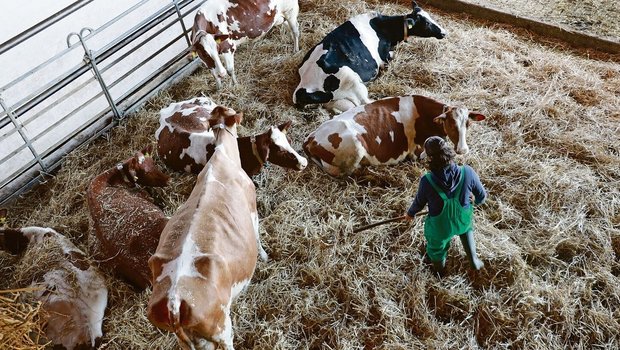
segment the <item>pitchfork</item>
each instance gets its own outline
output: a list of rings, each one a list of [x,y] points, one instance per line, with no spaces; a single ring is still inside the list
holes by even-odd
[[[353,233],[357,233],[366,230],[385,224],[403,220],[404,219],[406,215],[402,215],[397,217],[388,219],[371,224],[355,228],[354,227]],[[418,216],[428,214],[428,211],[422,211],[424,212],[419,212],[414,216]]]

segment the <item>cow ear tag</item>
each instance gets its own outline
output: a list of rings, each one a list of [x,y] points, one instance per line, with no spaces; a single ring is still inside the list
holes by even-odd
[[[195,51],[192,51],[190,55],[191,59],[195,59],[198,55]]]

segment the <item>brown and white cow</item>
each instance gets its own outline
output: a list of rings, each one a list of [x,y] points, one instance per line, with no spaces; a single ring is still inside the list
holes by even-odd
[[[234,53],[238,45],[249,39],[254,39],[262,37],[273,27],[282,24],[285,20],[292,32],[294,41],[294,52],[298,52],[299,30],[297,19],[299,11],[298,0],[207,0],[198,11],[195,17],[192,32],[192,49],[211,71],[216,81],[217,88],[221,88],[221,78],[228,73],[236,84],[236,78],[234,68]]]
[[[249,283],[253,275],[258,250],[262,259],[266,260],[267,256],[260,244],[255,189],[254,184],[241,167],[236,139],[237,125],[242,119],[241,114],[237,114],[232,110],[219,106],[213,110],[209,123],[215,131],[215,152],[198,176],[195,186],[186,202],[180,206],[163,231],[156,252],[149,261],[153,282],[153,292],[149,300],[147,312],[149,320],[157,327],[175,333],[182,348],[187,349],[203,348],[212,349],[218,344],[229,350],[233,349],[233,334],[230,310],[233,301]]]
[[[430,136],[448,136],[453,143],[457,153],[464,154],[469,150],[466,141],[467,128],[471,122],[484,120],[485,116],[477,112],[470,112],[467,108],[451,106],[427,97],[416,95],[391,97],[353,108],[323,123],[307,137],[302,147],[310,158],[329,174],[333,176],[349,175],[361,166],[372,165],[395,164],[410,156],[419,156],[424,142]]]
[[[139,289],[143,289],[150,285],[150,270],[148,266],[148,260],[155,251],[161,233],[168,220],[162,210],[155,204],[146,190],[136,187],[136,185],[161,187],[167,184],[169,177],[159,170],[150,154],[152,146],[148,146],[130,158],[103,172],[92,180],[87,190],[87,197],[92,226],[95,232],[99,254],[98,258],[104,266]]]
[[[218,105],[208,98],[202,97],[190,100],[174,103],[160,111],[160,126],[155,134],[158,144],[158,153],[165,164],[173,170],[199,173],[214,152],[215,136],[214,131],[209,128],[208,121],[212,112]],[[258,174],[266,161],[289,169],[302,170],[307,166],[307,159],[297,153],[292,147],[287,132],[292,123],[289,121],[278,126],[274,126],[260,135],[241,137],[237,139],[242,169],[250,176]]]
[[[42,306],[46,337],[55,345],[62,346],[67,349],[84,348],[94,348],[97,344],[102,335],[102,326],[108,295],[108,291],[103,277],[95,266],[89,264],[84,253],[65,237],[51,228],[37,227],[32,226],[17,229],[7,228],[0,228],[0,248],[14,254],[23,254],[30,262],[29,254],[38,254],[41,250],[31,251],[30,247],[41,247],[45,244],[47,254],[56,257],[53,261],[48,261],[48,266],[38,267],[47,270],[40,279],[33,280],[31,286],[35,288],[34,297],[41,302]]]

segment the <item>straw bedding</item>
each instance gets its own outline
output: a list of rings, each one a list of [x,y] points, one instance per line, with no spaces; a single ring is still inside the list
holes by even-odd
[[[265,349],[560,348],[620,348],[620,66],[609,57],[587,58],[556,43],[551,48],[497,26],[493,28],[430,9],[436,19],[450,32],[446,40],[416,39],[399,46],[393,63],[368,87],[372,98],[418,93],[451,103],[460,103],[487,114],[487,120],[470,127],[468,141],[472,152],[457,159],[477,170],[490,195],[487,203],[476,210],[476,236],[478,252],[487,267],[478,273],[472,272],[458,240],[449,251],[447,275],[441,281],[432,275],[425,259],[421,217],[413,225],[391,224],[352,235],[352,228],[403,214],[414,194],[424,166],[410,161],[395,166],[368,168],[346,179],[332,179],[313,165],[299,173],[270,166],[255,178],[263,244],[271,260],[258,263],[251,286],[235,303],[232,310],[236,349]],[[306,51],[345,18],[371,9],[390,14],[409,12],[408,0],[396,5],[375,1],[316,1],[301,1],[301,51],[291,55],[292,41],[286,28],[277,28],[262,40],[242,47],[236,55],[237,87],[226,83],[221,91],[215,91],[212,76],[203,68],[148,103],[144,109],[102,138],[70,155],[56,177],[16,202],[10,209],[9,226],[42,225],[55,227],[89,252],[88,225],[85,191],[91,178],[154,140],[159,109],[175,101],[205,95],[246,115],[238,134],[258,133],[275,124],[291,118],[295,124],[290,131],[296,149],[300,149],[303,138],[331,115],[321,109],[298,110],[291,106],[291,94],[298,81],[296,69]],[[146,320],[145,306],[150,292],[136,293],[125,284],[108,276],[110,299],[105,321],[103,349],[144,348],[175,349],[175,337],[157,330]],[[194,175],[174,174],[169,188],[149,190],[168,216],[185,200],[193,185]],[[3,273],[12,273],[15,260],[1,254]],[[0,288],[11,288],[12,279],[0,280]]]

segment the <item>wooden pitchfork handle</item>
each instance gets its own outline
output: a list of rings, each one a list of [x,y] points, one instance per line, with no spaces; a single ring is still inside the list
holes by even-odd
[[[354,229],[352,233],[357,233],[366,230],[385,224],[403,220],[404,219],[406,215],[401,216],[381,221],[371,224],[364,226],[359,227]],[[425,212],[419,212],[414,216],[424,215],[428,213],[428,211],[423,211]]]

